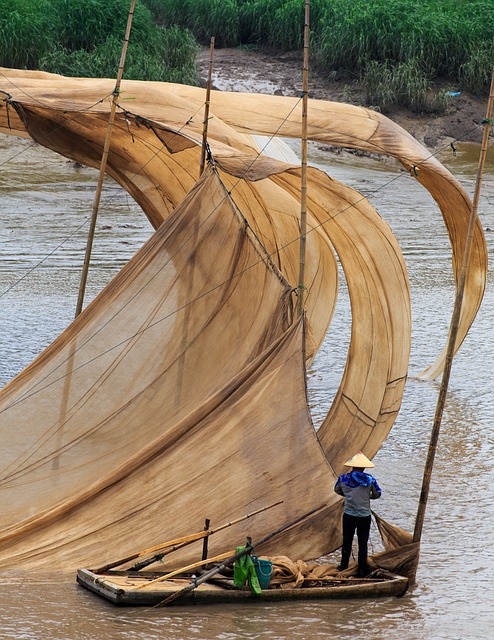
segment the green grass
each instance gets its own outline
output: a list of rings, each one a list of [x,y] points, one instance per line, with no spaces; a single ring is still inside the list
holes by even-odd
[[[201,44],[208,44],[213,35],[217,46],[222,47],[231,47],[239,44],[239,17],[238,4],[236,0],[143,0],[144,4],[148,7],[157,22],[165,27],[176,26],[182,29],[190,30]]]
[[[439,109],[441,101],[434,105],[429,101],[428,88],[432,80],[441,78],[456,88],[478,94],[487,94],[494,61],[494,0],[322,0],[311,0],[311,65],[331,77],[344,76],[362,83],[368,94],[368,100],[386,105],[393,101],[416,110]],[[302,47],[305,0],[137,0],[125,77],[193,83],[195,79],[195,40],[206,46],[214,35],[217,46],[270,47],[280,50],[296,50]],[[115,75],[131,0],[0,0],[0,64],[4,66],[43,69],[73,75]]]
[[[95,77],[115,77],[118,69],[131,0],[0,0],[0,65],[8,67],[38,69],[72,76]],[[166,28],[157,25],[149,9],[138,1],[135,8],[124,74],[124,78],[179,82],[192,84],[196,82],[195,62],[198,48],[192,33],[174,27]]]
[[[353,0],[349,2],[342,0],[327,2],[325,15],[316,27],[315,38],[315,62],[321,68],[329,70],[342,69],[357,76],[365,72],[370,62],[375,62],[388,65],[391,71],[414,61],[418,71],[430,78],[447,78],[474,93],[487,91],[492,68],[494,64],[494,12],[492,2],[488,0],[423,0],[419,3],[412,0]],[[478,67],[481,58],[483,68],[480,79]],[[479,51],[483,52],[479,59]]]
[[[449,102],[447,90],[443,90],[436,94],[431,92],[432,81],[422,69],[420,64],[415,58],[407,62],[399,63],[393,67],[385,62],[370,61],[362,75],[361,84],[367,92],[367,101],[369,105],[378,105],[381,111],[385,112],[394,106],[404,106],[409,108],[417,114],[426,113],[443,113]]]
[[[363,83],[371,98],[386,105],[393,103],[408,106],[415,111],[440,111],[446,104],[445,94],[440,94],[435,101],[428,96],[431,80],[442,78],[457,88],[477,94],[487,94],[494,61],[494,8],[491,0],[354,0],[311,0],[311,65],[331,77],[345,76]],[[199,42],[206,45],[212,35],[216,37],[217,46],[246,46],[269,47],[284,51],[301,49],[303,42],[304,0],[224,0],[219,6],[216,0],[143,0],[160,23],[190,29]]]
[[[18,68],[37,68],[39,57],[49,50],[52,43],[51,33],[49,3],[47,0],[0,0],[0,64],[7,67]]]

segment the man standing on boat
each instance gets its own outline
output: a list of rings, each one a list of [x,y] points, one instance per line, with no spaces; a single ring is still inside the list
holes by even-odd
[[[343,532],[343,540],[341,562],[337,570],[342,571],[348,567],[355,532],[357,532],[358,546],[358,577],[364,577],[368,572],[367,561],[369,532],[370,534],[371,516],[370,500],[380,498],[381,490],[376,480],[371,474],[365,473],[365,468],[376,467],[361,451],[346,462],[345,466],[352,467],[350,472],[339,476],[334,488],[335,492],[344,497]]]

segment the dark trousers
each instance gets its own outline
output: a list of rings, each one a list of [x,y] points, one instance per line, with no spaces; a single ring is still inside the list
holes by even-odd
[[[352,549],[353,539],[356,531],[358,542],[358,569],[359,573],[366,571],[367,565],[368,543],[371,521],[371,516],[359,517],[343,513],[343,537],[342,554],[340,568],[342,570],[347,569]]]

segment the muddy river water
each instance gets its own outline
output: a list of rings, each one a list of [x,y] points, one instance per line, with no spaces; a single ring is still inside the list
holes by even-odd
[[[491,272],[483,305],[471,330],[454,362],[424,528],[417,585],[400,599],[241,606],[237,605],[164,609],[117,609],[77,587],[73,576],[0,574],[0,637],[44,640],[93,639],[118,640],[191,639],[344,639],[457,640],[490,638],[494,622],[494,313],[493,278]],[[43,150],[30,142],[0,137],[0,382],[3,386],[60,333],[73,318],[87,230],[96,181],[96,173]],[[436,356],[445,339],[453,302],[450,249],[446,232],[433,200],[410,176],[391,164],[344,154],[335,155],[312,146],[311,162],[324,167],[331,175],[365,194],[392,228],[401,245],[409,271],[413,309],[413,341],[408,381],[401,412],[391,433],[375,459],[375,474],[384,491],[376,511],[389,521],[412,531],[426,454],[440,382],[422,382],[414,377]],[[105,183],[86,300],[92,299],[153,232],[140,210],[116,183]],[[349,307],[343,282],[338,309],[324,345],[309,372],[310,400],[315,422],[320,422],[333,397],[343,370],[349,333]],[[439,157],[472,195],[477,168],[479,147],[457,144],[457,154],[446,148]],[[492,149],[485,173],[479,213],[487,236],[491,264],[494,257],[494,166]]]

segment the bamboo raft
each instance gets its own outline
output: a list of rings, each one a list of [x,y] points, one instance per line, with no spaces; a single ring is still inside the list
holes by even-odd
[[[303,586],[299,588],[273,588],[263,589],[260,595],[253,595],[249,587],[233,588],[233,581],[220,577],[198,585],[195,589],[185,592],[172,602],[177,605],[250,602],[266,602],[300,600],[358,598],[399,597],[404,595],[409,585],[408,579],[379,569],[367,578],[358,578],[352,577],[327,579],[318,581],[317,586]],[[161,581],[155,581],[161,574],[153,572],[145,573],[126,571],[109,571],[104,574],[99,574],[87,569],[81,568],[77,571],[77,581],[79,585],[116,605],[125,606],[158,606],[171,595],[182,590],[190,581],[190,576]],[[148,589],[143,585],[151,580],[155,582]]]

